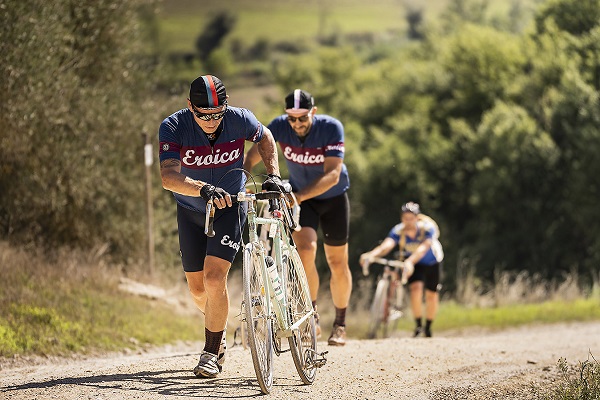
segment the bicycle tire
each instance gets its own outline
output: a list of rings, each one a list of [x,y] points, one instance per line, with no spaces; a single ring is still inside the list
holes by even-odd
[[[309,313],[313,312],[312,303],[308,283],[302,262],[296,249],[292,249],[290,254],[284,254],[284,262],[287,262],[287,270],[286,283],[287,287],[288,315],[289,323],[294,324]],[[297,371],[302,381],[306,384],[312,384],[316,376],[316,371],[315,360],[317,348],[316,326],[314,312],[310,317],[305,320],[300,326],[298,330],[294,330],[293,335],[288,338],[290,350]]]
[[[383,336],[385,336],[386,314],[386,307],[389,285],[389,280],[383,278],[378,280],[376,289],[370,309],[370,320],[369,324],[368,337],[372,339],[377,337],[380,330],[383,330]]]
[[[388,287],[388,295],[384,307],[384,333],[386,337],[392,336],[398,328],[399,319],[403,316],[404,291],[404,286],[398,281],[392,281]],[[395,316],[393,314],[395,313],[400,313]],[[393,288],[394,284],[396,288]]]
[[[273,382],[272,363],[273,359],[272,330],[269,312],[269,299],[264,285],[263,272],[267,268],[263,268],[264,259],[260,257],[255,245],[249,243],[244,247],[243,270],[244,302],[244,310],[246,322],[246,330],[248,342],[251,352],[255,372],[261,390],[265,395],[270,392]]]

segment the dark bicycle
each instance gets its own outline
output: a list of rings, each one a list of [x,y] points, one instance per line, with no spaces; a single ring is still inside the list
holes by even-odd
[[[368,332],[368,338],[387,337],[397,328],[397,320],[403,316],[404,303],[404,283],[402,277],[404,262],[397,260],[393,260],[382,258],[370,258],[362,265],[363,275],[369,276],[369,266],[372,264],[384,265],[383,271],[378,278],[376,288],[370,308],[370,316]]]

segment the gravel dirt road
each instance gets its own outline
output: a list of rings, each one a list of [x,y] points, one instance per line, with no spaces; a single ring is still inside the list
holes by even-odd
[[[398,337],[374,340],[350,340],[345,347],[331,347],[320,341],[320,350],[329,350],[328,363],[318,372],[315,384],[304,386],[297,375],[289,352],[274,358],[274,386],[270,397],[278,399],[530,399],[532,383],[544,388],[558,377],[556,362],[563,356],[571,365],[586,360],[591,356],[600,357],[600,322],[531,326],[497,332],[469,331],[465,333],[441,333],[430,339],[408,337],[408,333],[401,333]],[[140,399],[242,399],[262,396],[254,375],[250,352],[239,346],[230,348],[223,373],[215,380],[196,379],[191,372],[203,343],[198,342],[141,351],[136,354],[112,354],[94,358],[26,360],[15,363],[4,360],[0,370],[0,399],[82,399],[105,400]]]

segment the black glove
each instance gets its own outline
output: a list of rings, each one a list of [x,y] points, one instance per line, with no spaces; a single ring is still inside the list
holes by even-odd
[[[263,182],[262,186],[262,190],[271,191],[278,191],[284,193],[291,193],[292,189],[290,183],[283,183],[280,177],[274,174],[268,174],[268,179]]]
[[[206,184],[201,188],[200,193],[201,197],[207,202],[212,199],[216,200],[220,199],[224,199],[228,193],[223,189],[209,184]]]

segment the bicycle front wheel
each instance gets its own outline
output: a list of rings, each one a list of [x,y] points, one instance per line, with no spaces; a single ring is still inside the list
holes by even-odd
[[[378,332],[380,329],[384,331],[384,337],[385,335],[386,313],[386,307],[389,284],[389,280],[381,278],[378,282],[370,310],[370,317],[368,337],[372,339],[377,337]]]
[[[316,327],[315,318],[313,309],[307,280],[302,262],[296,249],[292,249],[284,260],[287,264],[287,275],[286,279],[289,322],[291,326],[304,318],[298,329],[293,330],[293,335],[288,338],[291,354],[298,373],[300,377],[305,384],[313,384],[316,375],[317,347]]]
[[[248,342],[251,352],[254,368],[261,391],[267,395],[270,391],[273,382],[272,365],[273,348],[272,343],[272,330],[269,313],[270,311],[269,300],[265,286],[265,280],[262,272],[267,268],[263,268],[264,259],[261,252],[250,242],[244,249],[243,268],[244,305]]]

